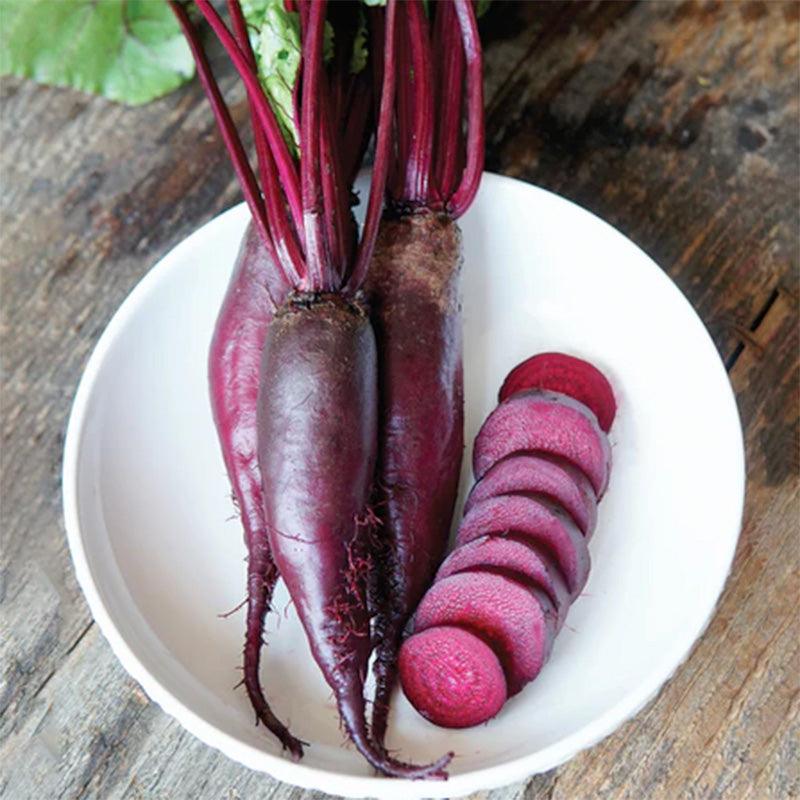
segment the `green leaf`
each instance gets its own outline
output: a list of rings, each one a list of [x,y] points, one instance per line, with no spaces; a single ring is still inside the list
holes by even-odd
[[[300,20],[298,12],[287,12],[282,0],[242,0],[241,5],[245,19],[251,32],[251,40],[256,57],[258,75],[285,139],[296,156],[299,152],[299,133],[295,124],[293,96],[301,60]],[[326,63],[332,61],[334,54],[334,29],[327,20],[324,27],[323,56]]]
[[[301,57],[300,28],[299,14],[285,10],[282,0],[250,0],[243,8],[247,23],[255,32],[256,40],[254,44],[259,78],[266,93],[285,138],[297,154],[299,146],[299,137],[294,118],[293,91],[296,83]]]
[[[142,104],[173,91],[193,76],[194,66],[190,51],[168,6],[160,0],[0,0],[0,74],[31,78],[41,83],[71,87],[132,105]]]
[[[480,18],[489,10],[492,0],[477,0],[476,9],[476,17]]]

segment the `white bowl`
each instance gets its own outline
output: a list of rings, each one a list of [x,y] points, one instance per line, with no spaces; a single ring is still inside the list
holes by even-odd
[[[651,699],[684,658],[709,621],[729,570],[740,526],[744,489],[743,445],[737,411],[726,374],[711,339],[685,298],[649,257],[608,224],[558,196],[514,180],[486,174],[478,199],[462,223],[465,250],[464,297],[467,443],[495,403],[496,392],[506,372],[521,359],[541,350],[561,350],[587,357],[607,373],[619,398],[619,414],[611,433],[615,465],[590,550],[594,567],[584,596],[575,603],[544,672],[487,725],[460,732],[436,728],[418,716],[399,692],[395,698],[389,742],[404,758],[425,761],[452,749],[457,753],[446,784],[377,778],[358,753],[344,742],[331,696],[310,657],[305,638],[282,588],[278,591],[262,676],[275,712],[311,745],[300,764],[289,760],[262,727],[256,727],[244,691],[233,691],[242,646],[243,616],[218,617],[244,598],[245,552],[210,414],[206,378],[206,356],[213,325],[248,216],[244,205],[231,209],[186,239],[149,272],[114,316],[91,357],[76,396],[65,445],[63,485],[66,527],[77,575],[95,618],[122,664],[154,701],[196,736],[237,761],[291,783],[340,795],[403,798],[456,796],[509,783],[556,766],[613,731]],[[462,491],[471,485],[469,447],[462,476]]]

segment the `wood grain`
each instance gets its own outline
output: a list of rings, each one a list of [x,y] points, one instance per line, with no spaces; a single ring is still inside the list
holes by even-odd
[[[800,641],[798,547],[800,440],[798,431],[800,206],[798,35],[800,4],[793,2],[498,2],[482,23],[486,46],[488,167],[560,192],[609,220],[650,253],[684,291],[704,319],[729,367],[747,437],[748,489],[744,526],[730,580],[708,630],[656,700],[615,734],[551,773],[476,798],[784,798],[800,796]],[[312,795],[250,772],[200,744],[152,704],[125,674],[93,624],[71,570],[61,522],[59,471],[67,413],[82,367],[113,311],[148,268],[178,241],[238,199],[238,192],[197,83],[144,108],[128,109],[94,98],[8,79],[2,81],[0,176],[0,345],[2,349],[0,539],[0,798],[306,798]],[[221,63],[224,87],[240,120],[245,114],[241,89]]]

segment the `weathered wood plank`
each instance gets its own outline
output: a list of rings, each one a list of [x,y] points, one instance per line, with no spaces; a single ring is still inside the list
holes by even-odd
[[[744,529],[730,582],[707,633],[655,702],[610,738],[554,772],[478,797],[800,797],[797,585],[798,453],[797,430],[800,165],[798,158],[798,2],[661,2],[499,3],[485,21],[489,167],[537,183],[572,198],[617,225],[655,258],[693,301],[729,361],[746,432],[749,487]],[[111,314],[142,274],[173,245],[239,197],[199,88],[196,83],[155,104],[132,110],[66,91],[3,79],[0,160],[4,191],[0,196],[0,338],[3,388],[0,427],[0,797],[194,798],[298,798],[307,794],[237,766],[195,740],[151,704],[119,666],[91,621],[72,574],[60,520],[59,470],[66,416],[82,366]],[[222,80],[240,119],[245,115],[241,89],[223,65]]]

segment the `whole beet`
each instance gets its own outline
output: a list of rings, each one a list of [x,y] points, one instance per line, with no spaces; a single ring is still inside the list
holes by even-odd
[[[366,591],[370,567],[370,495],[375,465],[378,405],[375,338],[365,309],[358,301],[347,301],[340,293],[294,298],[278,312],[269,329],[262,357],[262,380],[258,403],[259,454],[264,490],[264,502],[272,553],[304,627],[314,657],[337,700],[339,711],[349,736],[374,767],[394,776],[422,777],[439,775],[443,764],[420,768],[396,762],[374,747],[366,725],[363,694],[370,644]]]
[[[430,583],[444,553],[457,492],[463,445],[463,380],[461,314],[459,296],[459,279],[462,260],[458,225],[447,216],[429,211],[382,221],[365,288],[370,301],[379,357],[380,436],[375,507],[382,523],[381,578],[376,600],[379,610],[376,621],[375,702],[372,721],[373,735],[380,743],[385,733],[390,692],[395,680],[398,648],[406,621]]]
[[[271,555],[263,506],[262,483],[258,461],[256,413],[262,349],[274,311],[271,297],[283,302],[286,289],[252,222],[243,238],[226,295],[217,319],[209,353],[208,366],[211,406],[226,468],[242,523],[248,555],[247,568],[247,613],[243,671],[243,682],[257,717],[295,757],[302,755],[302,745],[273,714],[264,696],[259,677],[260,656],[263,638],[264,621],[279,574]]]

